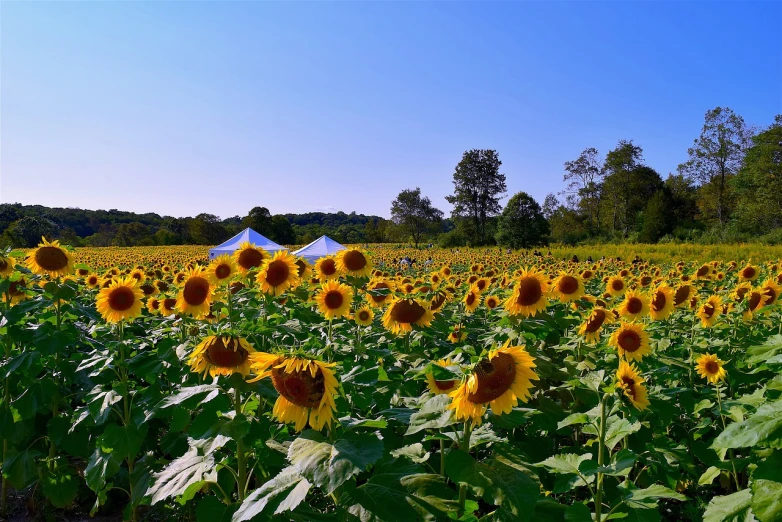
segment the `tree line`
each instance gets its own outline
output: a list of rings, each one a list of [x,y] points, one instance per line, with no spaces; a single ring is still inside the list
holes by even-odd
[[[603,156],[593,147],[586,148],[577,158],[564,163],[564,190],[547,195],[541,207],[527,192],[516,193],[503,207],[500,203],[507,191],[506,176],[500,172],[501,162],[495,150],[472,150],[465,152],[453,175],[454,193],[445,199],[453,205],[450,232],[443,229],[443,214],[418,188],[403,190],[391,204],[392,221],[407,233],[412,243],[435,239],[444,247],[497,244],[514,248],[528,248],[553,242],[571,244],[588,241],[634,242],[654,243],[660,241],[732,242],[756,240],[782,244],[782,115],[776,116],[772,124],[764,128],[752,128],[729,108],[718,107],[707,112],[701,132],[686,153],[686,159],[665,179],[645,161],[642,146],[624,138]]]

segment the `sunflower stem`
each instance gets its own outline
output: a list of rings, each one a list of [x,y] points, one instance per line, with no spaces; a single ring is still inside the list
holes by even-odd
[[[237,484],[238,498],[239,502],[244,502],[247,485],[247,464],[243,440],[241,436],[237,438],[237,450],[238,472]],[[242,408],[241,395],[238,387],[234,389],[234,406],[237,417],[242,413]]]
[[[600,418],[598,450],[598,467],[602,468],[604,461],[604,456],[606,429],[606,420],[607,414],[606,409],[606,405],[608,394],[604,394],[601,399],[600,408]],[[596,480],[595,507],[595,518],[596,522],[601,522],[602,510],[602,503],[603,487],[604,473],[598,472]]]
[[[718,381],[715,386],[719,412],[724,432],[726,427],[724,416],[722,410],[721,393],[721,389]],[[736,491],[740,491],[741,489],[739,482],[734,460],[733,449],[728,449],[728,455],[732,466],[734,482],[736,487]]]
[[[466,483],[461,483],[459,490],[459,502],[457,514],[457,518],[461,518],[463,516],[465,509],[467,487]],[[461,446],[462,449],[469,454],[471,429],[471,423],[469,419],[465,421],[463,439]]]
[[[441,438],[439,441],[441,459],[440,466],[440,472],[441,476],[445,476],[445,449],[444,440]]]

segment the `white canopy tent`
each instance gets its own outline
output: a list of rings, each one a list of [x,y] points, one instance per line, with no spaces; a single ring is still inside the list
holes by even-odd
[[[243,243],[248,242],[255,244],[255,246],[262,248],[267,251],[273,253],[279,250],[287,250],[287,248],[272,241],[250,228],[247,228],[235,236],[223,243],[209,250],[209,259],[213,259],[220,255],[225,254],[231,255],[234,251],[238,250]]]
[[[294,251],[293,254],[303,258],[310,263],[313,263],[322,257],[332,255],[347,248],[332,239],[324,235],[307,245],[298,250]]]

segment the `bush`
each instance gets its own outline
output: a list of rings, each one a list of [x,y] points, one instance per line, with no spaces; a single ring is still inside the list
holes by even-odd
[[[467,238],[459,230],[455,229],[440,235],[438,239],[438,245],[442,248],[449,248],[462,247],[466,246]]]

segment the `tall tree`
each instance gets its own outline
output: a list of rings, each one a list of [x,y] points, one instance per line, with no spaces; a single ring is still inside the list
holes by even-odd
[[[409,189],[403,190],[392,203],[391,210],[392,221],[397,225],[407,234],[413,238],[416,248],[425,233],[436,229],[442,220],[443,212],[433,207],[431,201],[428,197],[422,197],[420,187],[413,190]]]
[[[585,215],[590,229],[599,229],[599,222],[600,198],[603,173],[604,175],[603,165],[596,148],[586,148],[576,160],[569,161],[564,164],[565,170],[564,181],[568,183],[565,193],[576,201],[576,205]]]
[[[267,236],[271,234],[273,228],[272,221],[272,217],[269,210],[265,207],[254,207],[242,221],[242,226],[251,228],[262,235]]]
[[[499,214],[501,210],[500,200],[507,190],[505,175],[499,172],[501,162],[495,150],[485,149],[472,149],[464,153],[462,159],[456,167],[453,177],[454,189],[454,194],[446,197],[447,201],[453,205],[452,217],[470,220],[474,244],[486,244],[488,239],[487,230],[487,222],[490,218]]]
[[[736,191],[738,200],[737,211],[740,225],[747,231],[764,232],[782,226],[782,115],[777,115],[772,125],[752,138],[752,145],[746,152],[743,165],[732,184]]]
[[[542,207],[542,211],[544,216],[547,220],[550,220],[557,210],[560,205],[559,201],[555,195],[550,192],[545,198],[544,203]]]
[[[527,192],[519,192],[510,199],[505,207],[499,220],[498,230],[496,238],[498,243],[504,246],[516,249],[543,245],[548,243],[549,225],[544,216],[540,206]]]
[[[707,218],[715,220],[722,226],[729,220],[733,204],[729,181],[740,169],[749,140],[749,134],[743,118],[728,108],[718,107],[706,112],[704,125],[699,136],[688,150],[689,160],[679,165],[679,171],[699,185],[699,206],[703,215]]]

